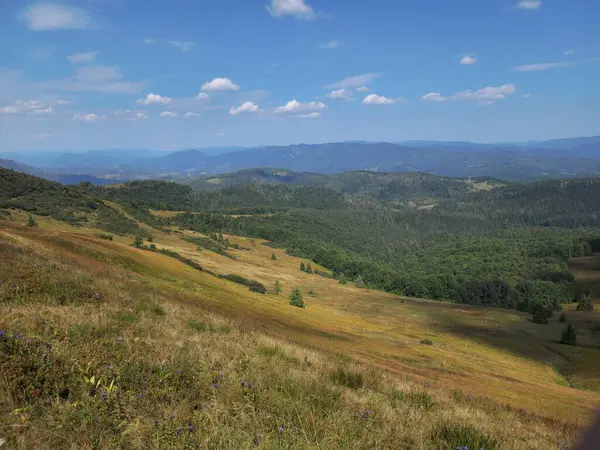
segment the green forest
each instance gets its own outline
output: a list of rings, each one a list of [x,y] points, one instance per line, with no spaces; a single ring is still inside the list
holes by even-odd
[[[2,193],[0,208],[15,208],[80,225],[90,221],[108,231],[130,234],[141,234],[134,223],[103,203],[109,201],[118,203],[138,220],[166,230],[173,226],[205,233],[226,233],[266,239],[271,246],[285,248],[288,253],[311,260],[329,269],[340,280],[360,280],[360,286],[403,295],[462,303],[519,309],[530,312],[559,310],[561,304],[576,300],[579,296],[567,267],[567,259],[600,251],[600,179],[585,179],[565,181],[553,180],[527,184],[508,184],[495,180],[456,180],[425,174],[379,174],[367,172],[348,172],[332,176],[256,170],[241,174],[247,184],[239,184],[231,174],[222,177],[222,186],[205,189],[206,179],[190,183],[199,188],[163,181],[137,181],[114,186],[95,186],[89,183],[68,187],[6,170],[1,173]],[[169,210],[182,212],[170,218],[158,218],[149,210]],[[205,241],[195,243],[206,248]]]

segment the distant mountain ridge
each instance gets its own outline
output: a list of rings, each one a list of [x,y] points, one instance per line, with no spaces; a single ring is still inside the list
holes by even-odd
[[[259,167],[326,174],[362,170],[378,172],[425,172],[453,178],[478,177],[491,177],[508,181],[526,181],[556,178],[570,178],[600,175],[600,136],[551,140],[542,142],[484,144],[463,142],[408,141],[401,143],[379,142],[348,142],[256,147],[241,150],[235,147],[181,150],[170,153],[139,149],[130,151],[112,150],[45,156],[48,165],[35,165],[43,168],[36,172],[69,175],[77,174],[113,180],[158,179],[176,180]],[[25,164],[32,160],[31,156],[14,154],[15,162]]]

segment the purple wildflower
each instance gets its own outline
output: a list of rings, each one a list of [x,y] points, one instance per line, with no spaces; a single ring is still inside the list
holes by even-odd
[[[194,431],[194,427],[191,423],[188,427],[188,429],[190,433]]]
[[[215,383],[214,382],[213,387],[216,391],[219,387],[219,384],[218,383]]]
[[[137,397],[139,398],[137,399],[141,399],[142,397],[142,393],[139,393]]]
[[[4,337],[6,334],[6,332],[2,330],[0,330],[0,337]]]
[[[111,365],[110,364],[106,364],[106,369],[110,370],[111,369]]]
[[[107,392],[105,390],[101,395],[104,401],[106,401],[108,396]]]
[[[246,381],[244,380],[242,380],[241,383],[242,388],[246,387]]]
[[[278,432],[281,433],[285,432],[284,431],[284,428],[281,424],[278,428]]]
[[[159,421],[155,419],[154,422],[154,426],[157,427],[158,427],[159,422],[157,422]]]
[[[371,410],[366,409],[360,413],[360,417],[364,419],[367,419],[369,417],[370,411]]]
[[[182,428],[177,428],[176,433],[177,437],[178,436],[180,435],[182,430],[180,429]]]
[[[467,399],[467,401],[471,401],[473,400],[473,396],[470,394],[468,394]]]

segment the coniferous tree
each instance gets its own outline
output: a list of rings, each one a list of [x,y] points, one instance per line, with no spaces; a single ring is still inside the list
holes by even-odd
[[[306,272],[306,268],[303,261],[302,263],[301,261],[300,266],[300,271]]]
[[[33,215],[30,214],[28,217],[27,224],[28,227],[37,227],[37,223]]]
[[[300,308],[304,308],[305,306],[302,294],[299,288],[294,288],[291,293],[289,297],[289,301],[290,305],[295,306]]]
[[[562,334],[560,342],[562,344],[575,346],[576,344],[576,339],[577,335],[575,330],[571,324],[568,324],[567,326],[562,333]]]
[[[142,237],[138,235],[137,237],[136,235],[133,245],[134,247],[139,248],[143,247],[144,241]]]
[[[281,292],[281,286],[279,280],[276,280],[274,286],[274,291],[276,295],[279,295]]]
[[[346,285],[347,283],[347,279],[344,273],[343,272],[339,275],[338,279],[338,283],[342,285]]]
[[[307,273],[312,274],[313,274],[313,270],[311,266],[310,261],[307,265],[306,270]]]
[[[558,320],[561,323],[565,323],[567,320],[565,313],[562,313]]]
[[[274,261],[277,260],[277,258],[275,254],[273,253],[272,252],[271,259],[272,260]]]
[[[365,288],[366,286],[366,285],[361,275],[359,274],[355,281],[356,286],[360,288]]]
[[[588,290],[587,292],[583,293],[579,299],[577,306],[577,311],[581,311],[590,312],[594,310],[594,304],[592,298],[592,292]]]

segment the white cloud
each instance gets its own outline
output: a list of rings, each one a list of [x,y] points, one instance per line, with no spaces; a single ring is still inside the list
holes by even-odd
[[[526,93],[528,94],[524,94],[523,97],[523,98],[528,99],[532,98],[533,97],[532,94]]]
[[[39,115],[52,115],[55,113],[54,112],[51,106],[47,106],[49,107],[43,108],[35,109],[31,111],[32,114]]]
[[[496,100],[502,100],[516,92],[516,86],[513,84],[505,84],[498,87],[488,87],[475,91],[468,90],[454,94],[452,97],[453,100],[462,101],[471,101],[488,102]]]
[[[161,118],[162,117],[176,117],[177,115],[176,113],[169,111],[164,111],[160,113]]]
[[[309,112],[311,113],[301,114],[296,117],[303,118],[307,118],[311,119],[316,118],[320,118],[322,114],[320,113],[322,112]]]
[[[442,96],[440,93],[432,92],[421,97],[421,101],[429,101],[442,103],[440,102],[446,102],[449,98]]]
[[[368,92],[370,89],[366,86],[360,86],[356,88],[356,91],[359,92]]]
[[[99,121],[101,119],[97,114],[91,113],[87,113],[89,114],[75,114],[73,117],[74,120],[82,121],[91,123]]]
[[[352,88],[361,87],[367,85],[375,79],[380,77],[380,73],[368,73],[364,74],[353,76],[331,84],[323,87],[329,89]]]
[[[271,0],[271,5],[266,7],[272,17],[293,16],[302,19],[314,19],[316,16],[312,7],[305,2],[305,0]]]
[[[141,98],[136,100],[136,104],[146,105],[159,104],[163,104],[163,105],[172,103],[172,98],[151,93],[148,93],[145,98]]]
[[[183,41],[171,40],[167,40],[166,42],[171,45],[177,48],[183,52],[187,52],[192,51],[194,50],[196,45],[194,42],[189,41],[181,42]]]
[[[229,114],[235,116],[235,115],[244,114],[250,114],[258,112],[260,110],[258,105],[256,103],[248,101],[237,107],[231,107],[229,111]]]
[[[477,61],[477,59],[473,57],[469,56],[465,56],[460,60],[460,64],[463,65],[472,65],[476,63]]]
[[[378,95],[374,94],[370,94],[364,98],[362,103],[365,104],[375,105],[392,104],[403,102],[406,100],[402,98],[397,98],[393,99]]]
[[[523,9],[536,10],[540,8],[541,4],[541,0],[522,0],[518,2],[517,7],[521,9]]]
[[[210,99],[210,96],[207,94],[203,92],[201,92],[196,96],[196,100],[202,101],[206,101]]]
[[[70,101],[62,99],[60,99],[56,101],[56,104],[61,105],[65,105],[70,104]]]
[[[543,71],[558,68],[562,68],[574,65],[579,63],[583,61],[560,61],[562,62],[546,63],[542,63],[532,64],[514,67],[511,71],[520,72],[539,71]]]
[[[3,114],[18,114],[20,111],[17,107],[13,106],[7,106],[0,108],[0,113]]]
[[[151,44],[156,43],[157,41],[157,39],[153,38],[146,38],[148,39],[144,39],[144,43],[148,45]]]
[[[117,66],[86,66],[84,67],[77,67],[74,75],[70,78],[62,79],[39,83],[38,87],[45,88],[81,92],[100,92],[110,94],[132,94],[139,93],[149,83],[146,81],[134,82],[122,81],[123,76]]]
[[[226,134],[225,133],[224,131],[217,131],[212,134],[218,137],[222,137]]]
[[[278,107],[271,111],[275,114],[298,114],[322,110],[328,107],[327,105],[321,102],[311,101],[313,102],[302,103],[295,100],[291,100],[286,105]]]
[[[35,134],[29,137],[28,139],[33,140],[37,140],[46,138],[51,136],[51,134],[47,133],[38,133],[40,134]]]
[[[332,49],[337,47],[341,44],[340,41],[334,40],[333,40],[323,44],[319,45],[319,48],[324,49]]]
[[[30,30],[37,31],[43,31],[65,29],[86,29],[90,24],[90,18],[88,14],[85,10],[56,3],[37,3],[27,6],[20,16],[20,17],[27,22]]]
[[[569,49],[564,51],[564,55],[570,56],[575,54],[576,52],[575,50]]]
[[[184,115],[184,117],[188,118],[195,117],[199,117],[200,115],[200,114],[193,112],[186,112]]]
[[[343,89],[334,90],[328,94],[327,93],[327,97],[333,100],[354,100],[353,95],[354,95],[352,91],[351,90],[342,88]]]
[[[144,120],[148,119],[148,115],[147,115],[144,113],[139,113],[139,112],[135,114],[135,119],[138,120]]]
[[[212,81],[204,83],[201,88],[201,90],[207,92],[230,91],[237,91],[241,88],[234,83],[228,78],[214,78]]]
[[[67,59],[70,63],[75,64],[88,63],[94,61],[96,57],[98,54],[98,52],[82,52],[84,53],[79,53],[67,56]]]

